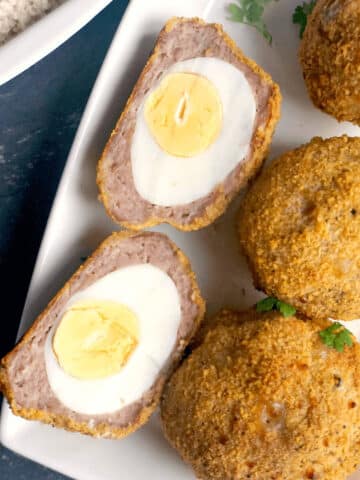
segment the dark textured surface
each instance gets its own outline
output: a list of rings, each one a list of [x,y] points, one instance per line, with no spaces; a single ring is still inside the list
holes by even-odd
[[[109,45],[127,4],[129,0],[115,0],[90,23],[58,49],[36,65],[0,88],[0,280],[2,287],[2,324],[0,338],[0,357],[13,346],[27,289],[45,225],[62,171],[78,125],[92,87]],[[54,480],[65,478],[14,454],[0,445],[0,480]]]

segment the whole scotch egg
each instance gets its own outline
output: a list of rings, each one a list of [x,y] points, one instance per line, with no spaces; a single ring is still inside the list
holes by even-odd
[[[327,318],[347,320],[357,320],[360,316],[360,253],[359,249],[360,223],[360,138],[344,136],[325,139],[316,136],[308,143],[283,154],[272,162],[259,176],[245,195],[240,208],[238,225],[239,243],[251,269],[255,287],[293,306],[304,315],[310,318]]]
[[[345,480],[359,465],[360,445],[359,441],[360,401],[359,374],[360,351],[358,342],[347,346],[341,352],[324,344],[318,334],[332,324],[327,320],[309,320],[299,316],[285,318],[278,312],[257,313],[252,310],[247,312],[222,311],[209,321],[199,333],[192,350],[172,376],[164,391],[161,406],[161,414],[165,436],[181,456],[194,470],[197,479],[207,480]]]
[[[360,126],[360,105],[359,101],[360,83],[360,58],[359,54],[360,38],[360,2],[356,0],[317,0],[314,4],[314,8],[308,20],[299,51],[299,58],[307,91],[313,103],[316,107],[340,121],[349,121]]]
[[[266,73],[253,62],[245,57],[232,40],[225,34],[220,25],[208,24],[198,19],[174,18],[167,23],[161,32],[154,50],[133,91],[99,162],[97,179],[101,199],[108,213],[115,221],[128,228],[138,229],[164,222],[169,223],[182,230],[194,230],[207,226],[223,213],[230,202],[260,167],[267,153],[279,114],[280,100],[279,88]]]
[[[158,404],[163,385],[195,332],[204,313],[204,303],[187,259],[166,236],[156,233],[115,233],[103,242],[95,252],[65,285],[50,303],[15,349],[2,359],[0,370],[0,385],[15,414],[83,433],[111,438],[121,438],[145,423]]]

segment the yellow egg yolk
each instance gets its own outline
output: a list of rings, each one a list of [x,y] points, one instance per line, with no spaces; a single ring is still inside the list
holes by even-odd
[[[207,78],[196,74],[188,73],[173,73],[166,76],[161,82],[158,88],[149,95],[146,101],[144,111],[146,122],[151,133],[161,148],[171,155],[182,157],[191,157],[204,151],[213,143],[219,134],[222,124],[222,104],[216,88]]]
[[[125,364],[138,343],[139,335],[139,328],[137,316],[127,307],[119,303],[108,301],[88,301],[75,304],[65,312],[56,330],[53,340],[53,350],[60,365],[65,372],[74,377],[81,379],[100,379],[118,373]]]

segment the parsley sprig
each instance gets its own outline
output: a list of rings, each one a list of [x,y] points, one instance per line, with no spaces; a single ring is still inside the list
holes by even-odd
[[[291,317],[296,313],[296,309],[290,305],[277,299],[274,297],[268,297],[256,303],[256,312],[266,312],[270,311],[277,310],[285,317]]]
[[[315,6],[316,0],[312,0],[309,2],[303,2],[302,5],[298,5],[295,10],[292,17],[292,20],[294,24],[299,24],[300,28],[299,35],[301,39],[302,38],[307,24],[308,15],[309,16],[312,12]]]
[[[265,10],[265,6],[274,0],[236,0],[237,3],[230,3],[227,9],[231,16],[228,18],[232,21],[237,22],[251,26],[255,28],[260,32],[271,46],[272,41],[272,37],[264,21],[263,16]]]
[[[353,342],[352,335],[350,331],[346,329],[343,325],[338,322],[336,322],[331,325],[325,329],[319,332],[319,336],[320,336],[323,343],[327,346],[331,348],[335,349],[339,352],[343,352],[345,345],[352,346]]]

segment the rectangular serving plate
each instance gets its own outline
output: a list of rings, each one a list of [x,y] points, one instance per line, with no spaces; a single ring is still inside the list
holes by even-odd
[[[43,58],[77,32],[113,0],[67,0],[57,8],[50,12],[10,40],[0,46],[0,85],[1,85],[13,78]]]
[[[115,36],[97,80],[82,119],[61,180],[38,256],[22,316],[19,335],[27,329],[52,297],[78,266],[81,258],[91,252],[105,236],[118,228],[107,217],[97,198],[95,175],[96,164],[106,141],[146,60],[161,27],[172,16],[197,16],[224,24],[225,28],[247,55],[264,67],[280,85],[283,96],[282,116],[272,146],[270,158],[309,140],[314,134],[328,137],[345,133],[352,136],[359,135],[360,129],[346,123],[341,124],[315,109],[308,99],[297,59],[298,31],[291,21],[291,15],[298,1],[275,2],[267,7],[266,21],[273,36],[273,43],[270,47],[257,32],[250,27],[231,22],[227,19],[226,6],[228,2],[223,0],[151,0],[132,0]],[[60,430],[13,416],[6,402],[3,403],[0,430],[0,440],[7,447],[22,455],[78,480],[117,480],[122,477],[131,480],[179,480],[194,479],[193,475],[163,438],[157,414],[136,433],[121,441],[96,439]],[[244,259],[239,254],[235,231],[235,219],[239,199],[230,208],[227,213],[211,226],[198,232],[182,233],[168,226],[161,226],[154,229],[168,234],[188,255],[197,274],[201,289],[207,302],[208,313],[212,313],[222,307],[247,308],[261,297],[254,289]],[[360,474],[355,474],[350,479],[360,480]]]

